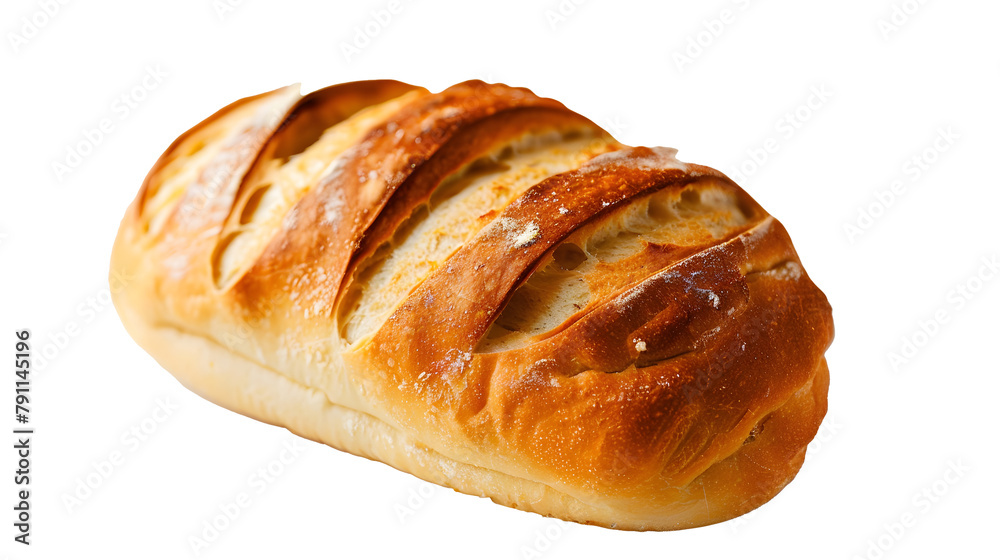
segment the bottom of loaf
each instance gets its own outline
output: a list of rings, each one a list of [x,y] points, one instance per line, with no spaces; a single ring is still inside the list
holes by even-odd
[[[501,505],[575,522],[625,530],[672,530],[702,526],[724,521],[748,512],[767,502],[794,478],[805,457],[805,446],[815,433],[814,429],[786,464],[762,466],[753,483],[746,483],[745,463],[759,464],[753,457],[741,457],[748,445],[708,469],[690,485],[734,487],[731,498],[723,503],[710,504],[706,493],[704,508],[665,512],[654,517],[586,502],[543,483],[456,461],[420,444],[412,436],[367,413],[331,402],[323,393],[300,384],[271,369],[236,354],[211,339],[167,325],[152,325],[120,306],[119,311],[130,335],[185,386],[208,400],[243,415],[285,428],[295,434],[353,454],[381,462],[401,471],[469,495],[486,497]],[[780,414],[789,407],[810,406],[826,410],[828,370],[824,359],[818,366],[813,380],[770,416],[769,427],[778,430],[785,428],[794,431],[801,427],[780,424],[797,422],[796,413]]]

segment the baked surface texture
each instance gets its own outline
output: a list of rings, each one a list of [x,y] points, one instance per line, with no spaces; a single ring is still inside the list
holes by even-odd
[[[823,354],[834,336],[830,305],[805,273],[785,229],[736,184],[712,168],[679,162],[671,149],[625,147],[586,118],[526,90],[472,80],[435,93],[392,80],[340,84],[302,96],[286,87],[232,103],[179,137],[155,164],[122,221],[112,254],[111,273],[130,281],[113,297],[124,324],[135,340],[189,389],[229,409],[468,494],[488,497],[499,504],[573,521],[629,530],[673,530],[718,523],[750,511],[774,496],[794,477],[827,409],[828,370]]]

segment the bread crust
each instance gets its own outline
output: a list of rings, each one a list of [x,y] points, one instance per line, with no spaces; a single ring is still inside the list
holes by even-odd
[[[112,273],[132,279],[114,300],[129,334],[187,387],[224,407],[446,486],[523,510],[617,529],[668,530],[701,526],[736,517],[768,501],[794,477],[826,412],[829,375],[823,355],[834,335],[830,305],[805,273],[785,229],[736,184],[714,169],[676,161],[673,150],[624,147],[592,122],[527,90],[468,81],[436,94],[397,81],[345,83],[298,98],[285,88],[234,103],[178,138],[154,167],[122,222],[112,255]]]

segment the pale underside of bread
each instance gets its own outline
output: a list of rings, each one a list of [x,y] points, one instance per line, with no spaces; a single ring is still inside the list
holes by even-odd
[[[783,228],[738,187],[713,169],[677,162],[672,151],[626,148],[581,116],[526,91],[469,81],[438,94],[386,80],[334,86],[300,99],[288,88],[233,104],[177,140],[155,166],[124,220],[113,252],[112,271],[134,279],[114,300],[126,327],[135,339],[187,387],[226,408],[449,487],[527,511],[620,529],[667,531],[729,520],[768,501],[793,478],[826,410],[828,375],[823,354],[833,335],[828,303],[807,277]]]
[[[667,530],[711,524],[754,509],[774,496],[795,476],[805,458],[805,446],[794,449],[793,453],[768,463],[750,454],[753,442],[708,469],[690,485],[686,507],[666,516],[653,519],[625,510],[585,502],[542,483],[451,459],[421,444],[417,439],[369,414],[332,402],[321,392],[297,383],[277,372],[234,353],[214,341],[170,326],[153,326],[123,313],[122,318],[134,338],[185,386],[210,401],[257,420],[284,427],[298,435],[365,458],[372,459],[432,482],[470,495],[487,497],[499,504],[552,517],[625,530]],[[803,408],[810,411],[824,409],[829,374],[824,360],[817,369],[815,378],[787,403],[789,409]],[[781,416],[782,408],[771,416],[770,427],[775,430],[795,429],[793,417]],[[740,479],[752,478],[752,482],[740,484]],[[732,472],[742,469],[739,479]]]

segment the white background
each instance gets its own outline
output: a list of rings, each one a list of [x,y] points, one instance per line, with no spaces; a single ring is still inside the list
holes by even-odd
[[[212,0],[68,2],[50,17],[36,0],[6,0],[0,10],[3,180],[0,187],[0,353],[14,354],[14,330],[27,327],[52,358],[36,367],[32,396],[32,546],[13,543],[13,437],[3,442],[0,553],[11,558],[194,558],[190,540],[241,491],[251,495],[250,506],[200,554],[205,558],[606,558],[610,557],[929,558],[995,556],[998,486],[997,413],[1000,279],[981,263],[1000,256],[997,222],[1000,76],[996,2],[889,0],[810,2],[789,0],[635,3],[608,0],[481,3],[402,0],[396,14],[377,30],[371,13],[389,8],[388,0],[343,3],[246,0],[232,8]],[[683,160],[711,165],[731,174],[790,231],[808,271],[832,302],[838,336],[828,354],[832,375],[830,412],[799,476],[770,503],[740,520],[683,532],[637,534],[557,522],[428,485],[388,467],[306,441],[203,401],[184,389],[128,338],[108,300],[107,264],[118,222],[152,163],[177,135],[234,99],[300,81],[305,92],[335,82],[390,77],[438,90],[465,79],[480,78],[528,87],[592,118],[628,144],[676,146]],[[104,118],[114,126],[68,173],[54,171]],[[278,459],[286,443],[302,451],[264,488],[253,473]],[[13,372],[4,356],[0,425],[13,429]],[[121,437],[135,425],[153,432],[142,442]],[[108,474],[99,471],[114,452],[124,461]],[[66,496],[86,497],[67,508]],[[126,112],[122,94],[136,98]],[[345,57],[345,43],[361,51]],[[375,37],[359,37],[366,24]]]

